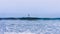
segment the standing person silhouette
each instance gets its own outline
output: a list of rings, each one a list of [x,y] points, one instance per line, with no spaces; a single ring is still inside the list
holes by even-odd
[[[30,14],[28,14],[28,17],[30,17]]]

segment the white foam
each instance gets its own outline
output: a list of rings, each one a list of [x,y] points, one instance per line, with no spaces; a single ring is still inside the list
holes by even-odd
[[[36,34],[31,32],[31,31],[28,30],[24,32],[4,32],[4,34]]]
[[[34,34],[36,33],[26,32],[17,32],[19,33],[13,32],[4,32],[4,34]]]

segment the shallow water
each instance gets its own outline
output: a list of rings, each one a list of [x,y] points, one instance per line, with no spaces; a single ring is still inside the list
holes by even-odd
[[[30,34],[33,34],[31,33],[36,34],[60,34],[60,20],[0,20],[0,32],[1,34],[5,34],[9,33],[10,32],[12,34],[12,32],[15,32],[16,34],[20,33],[21,34],[28,34],[28,33],[24,33],[26,32],[30,32],[29,33]],[[8,33],[6,33],[6,32],[7,32]]]

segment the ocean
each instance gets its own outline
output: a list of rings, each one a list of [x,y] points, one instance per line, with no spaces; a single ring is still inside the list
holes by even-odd
[[[60,34],[60,20],[0,20],[0,34]]]

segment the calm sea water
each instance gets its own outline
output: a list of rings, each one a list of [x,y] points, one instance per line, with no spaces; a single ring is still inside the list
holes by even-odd
[[[15,33],[23,32],[32,32],[29,34],[33,33],[38,34],[60,34],[60,20],[0,20],[0,33],[3,34],[7,34],[4,32],[10,32],[12,34],[11,32],[17,32]],[[28,33],[24,33],[26,34]]]

